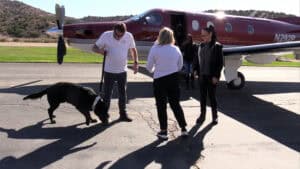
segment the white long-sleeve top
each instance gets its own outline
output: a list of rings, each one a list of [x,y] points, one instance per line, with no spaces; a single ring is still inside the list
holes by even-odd
[[[148,59],[146,67],[149,72],[154,72],[153,78],[156,79],[173,73],[177,72],[181,70],[183,65],[183,59],[182,54],[180,50],[177,46],[171,44],[163,45],[158,45],[156,44],[152,46],[148,55]]]

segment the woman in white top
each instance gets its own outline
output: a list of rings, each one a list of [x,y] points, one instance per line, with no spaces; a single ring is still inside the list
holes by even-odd
[[[155,43],[152,47],[149,53],[146,67],[149,72],[154,72],[153,79],[154,77],[153,85],[154,93],[160,126],[161,131],[157,133],[157,136],[162,139],[168,139],[167,132],[167,102],[169,102],[171,108],[180,127],[182,132],[182,136],[187,136],[186,123],[183,110],[179,103],[180,99],[179,78],[178,72],[182,69],[183,61],[182,55],[178,47],[174,45],[175,41],[173,32],[170,28],[164,27],[160,31],[157,39]]]

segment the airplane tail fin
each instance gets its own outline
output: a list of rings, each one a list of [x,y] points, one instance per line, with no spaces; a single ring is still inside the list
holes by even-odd
[[[37,93],[31,94],[23,98],[23,100],[32,99],[36,99],[40,98],[47,93],[47,89],[46,89],[42,91]]]

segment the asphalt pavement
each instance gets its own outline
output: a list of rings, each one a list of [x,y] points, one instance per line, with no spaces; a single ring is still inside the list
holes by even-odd
[[[169,139],[165,141],[159,141],[155,135],[159,130],[159,126],[152,89],[152,78],[142,64],[138,74],[134,75],[131,69],[128,70],[128,98],[129,102],[127,106],[128,113],[134,120],[130,123],[117,121],[118,115],[117,92],[114,92],[110,111],[110,126],[102,126],[100,122],[89,126],[84,125],[85,119],[75,108],[68,104],[63,104],[55,111],[56,119],[56,124],[50,124],[47,113],[48,105],[46,97],[36,100],[22,101],[23,96],[40,90],[54,83],[62,81],[71,82],[99,90],[101,64],[65,64],[61,65],[44,63],[0,63],[0,169],[107,169],[203,169],[300,169],[300,68],[258,67],[241,67],[240,71],[246,76],[246,86],[240,90],[227,90],[223,76],[217,90],[217,95],[219,106],[219,124],[214,126],[210,124],[211,120],[211,112],[208,105],[207,118],[203,125],[195,125],[196,120],[200,113],[199,92],[198,88],[191,90],[185,90],[182,81],[181,102],[188,125],[190,136],[186,138],[180,138],[180,129],[169,107],[168,108],[168,129]],[[92,112],[92,117],[96,117]]]

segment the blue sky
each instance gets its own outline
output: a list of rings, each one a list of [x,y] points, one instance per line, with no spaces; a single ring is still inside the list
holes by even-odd
[[[72,16],[70,17],[80,18],[86,16],[105,16],[128,15],[132,15],[139,14],[147,10],[154,8],[162,8],[187,11],[196,12],[202,11],[210,9],[224,9],[246,10],[248,9],[263,10],[279,12],[282,12],[299,16],[300,14],[300,0],[286,0],[282,1],[276,0],[251,0],[247,1],[243,0],[18,0],[27,4],[41,9],[49,12],[54,14],[54,10],[55,2],[65,6],[66,12],[66,16]]]

